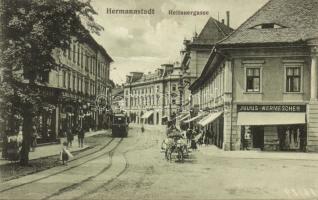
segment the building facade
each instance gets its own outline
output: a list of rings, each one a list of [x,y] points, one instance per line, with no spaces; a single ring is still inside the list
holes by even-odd
[[[153,73],[146,74],[139,72],[133,72],[127,77],[127,81],[124,87],[125,110],[130,118],[130,121],[134,123],[160,124],[164,124],[169,120],[173,120],[176,116],[180,109],[180,92],[178,88],[180,82],[181,72],[179,64],[175,63],[176,64],[164,64]]]
[[[181,85],[183,89],[182,95],[183,109],[185,111],[189,111],[191,108],[191,93],[189,87],[200,75],[210,55],[211,51],[216,43],[224,38],[230,34],[234,30],[229,26],[230,20],[230,14],[228,11],[227,14],[226,25],[223,19],[221,22],[211,17],[207,22],[199,34],[195,34],[192,40],[184,40],[184,50],[181,51],[182,58],[181,61],[181,65],[183,73]]]
[[[109,78],[109,73],[110,63],[114,61],[108,54],[103,47],[98,44],[91,36],[87,41],[80,42],[73,38],[69,49],[64,51],[60,50],[56,50],[53,54],[59,65],[56,69],[51,71],[44,77],[46,84],[41,89],[43,92],[43,96],[49,96],[46,100],[47,105],[36,118],[37,128],[44,138],[54,138],[57,136],[62,136],[66,129],[70,129],[74,130],[75,127],[81,125],[85,130],[94,129],[105,128],[107,123],[107,111],[110,107],[111,89],[111,84]]]
[[[311,0],[305,0],[306,3],[295,0],[271,0],[266,4],[228,37],[216,45],[200,77],[190,88],[197,104],[210,109],[210,114],[218,117],[206,119],[208,123],[198,122],[206,127],[220,120],[222,127],[219,131],[222,139],[222,148],[226,150],[255,149],[269,150],[318,151],[318,130],[317,75],[317,67],[318,23],[317,4]],[[206,91],[212,91],[212,96],[206,97]],[[222,83],[218,83],[218,75]]]

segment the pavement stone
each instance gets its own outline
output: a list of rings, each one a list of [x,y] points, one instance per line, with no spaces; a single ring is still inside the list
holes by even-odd
[[[198,149],[201,153],[206,155],[209,156],[218,157],[231,158],[252,159],[267,159],[288,160],[311,160],[318,161],[318,153],[298,152],[286,152],[278,151],[276,152],[272,151],[248,150],[242,151],[244,150],[238,151],[225,151],[213,145],[209,145],[207,146],[203,145],[198,147]]]
[[[53,144],[35,147],[35,151],[29,153],[29,159],[32,160],[40,158],[42,158],[50,156],[59,155],[61,148],[61,146],[66,139],[67,138],[61,138],[61,144]],[[83,148],[78,147],[78,139],[76,135],[72,143],[72,147],[69,147],[69,150],[72,152],[83,150],[89,147],[89,146],[84,144]],[[107,132],[107,130],[99,130],[101,131],[89,132],[85,133],[85,137],[91,137],[95,135],[103,134]],[[0,165],[4,165],[10,163],[10,161],[0,158]]]

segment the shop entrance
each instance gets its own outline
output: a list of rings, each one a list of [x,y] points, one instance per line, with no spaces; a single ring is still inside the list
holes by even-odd
[[[264,127],[262,126],[253,126],[251,127],[252,141],[252,147],[254,148],[258,148],[263,149],[264,147]]]

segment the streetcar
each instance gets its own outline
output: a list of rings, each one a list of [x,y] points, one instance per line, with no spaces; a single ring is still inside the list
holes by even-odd
[[[112,136],[115,137],[127,137],[128,135],[128,127],[129,123],[128,118],[125,114],[121,113],[114,113],[112,119]]]

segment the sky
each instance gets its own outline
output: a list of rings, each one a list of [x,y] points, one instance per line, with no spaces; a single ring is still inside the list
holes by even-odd
[[[226,11],[230,11],[230,26],[235,29],[265,4],[269,0],[92,0],[92,5],[98,13],[95,17],[95,21],[105,29],[98,35],[92,36],[103,46],[114,61],[111,65],[110,77],[114,82],[119,84],[124,83],[129,72],[136,71],[148,73],[153,71],[162,64],[180,62],[181,60],[180,51],[183,47],[183,40],[192,38],[195,32],[200,33],[203,27],[210,17],[221,20],[226,18]],[[154,9],[155,15],[134,15],[112,14],[107,13],[107,8],[116,9]],[[169,10],[192,11],[208,11],[210,15],[195,16],[189,15],[183,16],[167,14]]]

